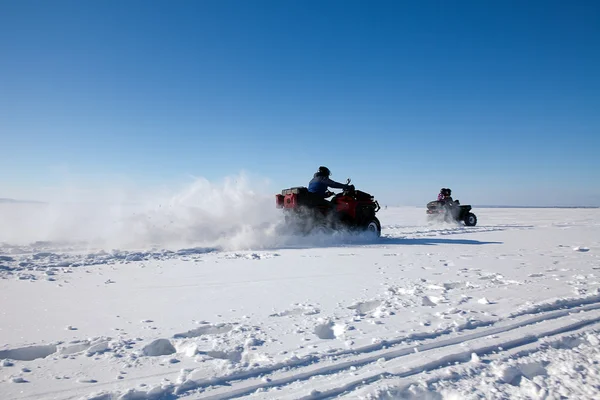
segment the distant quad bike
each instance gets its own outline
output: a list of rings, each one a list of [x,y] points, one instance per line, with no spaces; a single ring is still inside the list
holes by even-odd
[[[281,194],[276,194],[276,207],[282,209],[285,214],[286,227],[295,233],[308,234],[317,232],[326,233],[343,230],[363,232],[370,232],[379,237],[381,233],[381,223],[375,215],[380,209],[378,202],[368,193],[356,189],[352,184],[350,189],[337,194],[329,201],[309,192],[306,187],[295,187],[282,190]],[[346,184],[350,184],[349,178]]]
[[[432,201],[427,204],[427,209],[428,221],[433,222],[437,221],[452,222],[450,221],[463,222],[467,226],[475,226],[477,223],[477,218],[475,214],[471,212],[471,205],[460,205],[458,200],[448,203],[441,201]]]

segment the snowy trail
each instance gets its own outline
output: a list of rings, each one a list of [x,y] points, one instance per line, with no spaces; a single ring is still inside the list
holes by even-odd
[[[361,386],[394,376],[404,378],[451,365],[470,361],[473,353],[482,356],[493,353],[497,355],[536,342],[540,339],[557,336],[589,326],[600,326],[600,297],[572,301],[572,306],[565,309],[565,305],[546,306],[544,311],[532,310],[531,314],[523,314],[487,327],[467,328],[463,331],[440,334],[429,338],[424,337],[400,338],[372,346],[289,362],[225,376],[216,376],[206,380],[185,380],[180,384],[161,388],[162,395],[180,396],[192,393],[190,398],[215,399],[235,398],[250,395],[255,398],[287,398],[323,399],[337,396]],[[48,355],[39,348],[29,349],[13,349],[12,359],[36,358]],[[72,391],[42,392],[18,398],[23,399],[49,395],[67,399],[79,398],[82,394],[73,395],[73,390]],[[311,380],[310,389],[294,387],[294,383]],[[144,398],[152,398],[152,393],[137,392]],[[165,374],[155,374],[137,378],[144,379],[161,376]],[[264,389],[277,390],[276,395],[269,392]],[[586,303],[577,307],[575,303]],[[471,329],[474,333],[463,333]],[[192,394],[200,389],[202,393]]]
[[[331,398],[336,397],[386,399],[396,396],[444,398],[443,392],[459,387],[462,394],[479,390],[473,374],[489,374],[483,397],[494,398],[493,390],[518,398],[558,388],[551,381],[566,372],[572,379],[568,389],[579,398],[594,398],[593,387],[576,381],[594,382],[594,354],[567,365],[590,364],[585,371],[565,371],[541,367],[530,373],[528,364],[576,359],[581,349],[594,348],[600,341],[600,210],[478,210],[480,225],[471,229],[454,225],[428,226],[420,209],[390,209],[381,215],[385,236],[377,241],[349,238],[308,238],[280,246],[265,242],[263,247],[235,250],[201,245],[177,249],[150,248],[103,250],[80,244],[38,242],[30,245],[3,244],[0,248],[0,300],[5,307],[0,311],[0,393],[2,398],[25,399],[147,400],[161,398]],[[503,387],[493,375],[510,363],[517,363]],[[550,343],[578,343],[573,347],[548,349]]]
[[[335,376],[335,384],[330,381],[320,386],[315,381],[311,382],[312,389],[310,394],[303,396],[298,393],[292,393],[290,398],[277,392],[277,398],[324,399],[334,397],[353,391],[364,385],[372,384],[382,379],[393,377],[405,378],[442,368],[451,366],[455,369],[457,364],[469,362],[476,358],[491,354],[500,354],[505,350],[517,349],[541,338],[551,338],[566,332],[570,333],[584,327],[596,325],[600,322],[600,316],[597,312],[588,318],[577,318],[575,322],[552,328],[545,328],[536,327],[532,329],[528,327],[527,331],[504,332],[492,340],[486,339],[460,343],[459,349],[453,348],[436,349],[432,352],[424,350],[398,360],[394,355],[389,355],[389,360],[384,354],[380,360],[377,367],[370,368],[368,372],[352,371],[349,377]]]
[[[448,363],[444,365],[433,361],[424,370],[421,365],[415,370],[416,374],[406,364],[401,367],[410,370],[397,373],[391,372],[378,376],[370,382],[351,381],[352,387],[348,385],[335,388],[330,391],[334,398],[400,399],[421,399],[462,398],[467,397],[496,399],[515,398],[529,399],[534,398],[544,399],[550,397],[548,388],[542,388],[538,383],[544,384],[544,379],[549,380],[554,379],[552,391],[558,392],[558,397],[588,398],[593,399],[599,396],[597,373],[598,354],[597,347],[599,335],[598,325],[587,325],[583,323],[585,327],[542,337],[542,344],[537,340],[528,343],[519,337],[511,343],[516,346],[501,349],[475,349],[468,360],[460,353],[445,359]],[[588,372],[597,379],[585,379],[584,384],[580,379],[569,376],[571,371],[582,371],[587,361]],[[565,369],[562,364],[565,351],[569,355],[575,355],[577,365],[568,365]],[[547,367],[552,363],[556,364],[554,374],[549,374]],[[590,334],[590,328],[595,328],[594,334]],[[347,390],[340,394],[340,389]]]
[[[322,360],[310,360],[311,365],[277,374],[276,370],[264,370],[249,374],[217,378],[207,382],[187,382],[188,387],[202,387],[218,385],[227,386],[223,393],[211,395],[209,390],[196,398],[219,399],[239,397],[251,394],[261,389],[282,387],[296,382],[352,370],[354,376],[350,382],[339,386],[340,376],[335,377],[334,388],[322,389],[312,379],[311,384],[311,394],[306,398],[317,399],[333,397],[353,389],[358,386],[392,375],[406,377],[458,362],[470,361],[472,354],[482,355],[504,351],[526,345],[539,339],[561,334],[579,329],[586,326],[600,323],[600,300],[593,304],[564,310],[548,312],[531,318],[516,318],[517,322],[504,321],[491,327],[476,329],[475,333],[462,335],[449,339],[443,339],[443,335],[421,344],[405,346],[406,338],[401,338],[396,341],[388,341],[377,346],[381,350],[375,350],[371,348],[354,350],[352,356],[331,363],[331,360],[339,354],[329,354]],[[278,366],[277,370],[282,371],[295,366],[291,364]],[[366,369],[367,373],[362,375],[355,372],[357,368]],[[287,398],[285,393],[278,391],[277,398]],[[327,379],[322,386],[332,386],[331,380]],[[262,382],[249,382],[253,376]],[[414,365],[404,372],[399,372],[408,365]],[[376,367],[368,369],[369,364]],[[293,393],[295,397],[302,393]],[[380,365],[384,359],[385,366]],[[399,350],[394,347],[404,347]]]

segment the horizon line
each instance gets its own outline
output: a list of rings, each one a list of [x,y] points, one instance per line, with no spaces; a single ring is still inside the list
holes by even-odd
[[[554,208],[560,208],[567,209],[571,208],[590,209],[595,209],[600,208],[600,206],[588,205],[505,205],[481,204],[483,205],[473,204],[472,207],[477,208]],[[41,204],[64,203],[95,203],[94,201],[72,202],[49,201],[29,200],[6,198],[0,198],[0,204]],[[402,205],[400,204],[391,206],[384,204],[383,207],[423,207],[419,205]],[[140,204],[137,202],[127,202],[119,204],[129,205]]]

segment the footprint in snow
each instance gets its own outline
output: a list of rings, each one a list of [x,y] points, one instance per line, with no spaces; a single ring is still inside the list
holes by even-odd
[[[345,325],[339,325],[329,321],[328,322],[324,322],[316,326],[313,331],[314,334],[321,339],[328,340],[335,339],[344,334],[344,333],[347,328]]]
[[[320,310],[315,308],[296,308],[294,309],[286,310],[272,314],[269,315],[269,317],[284,317],[288,316],[309,315],[315,315],[320,313]]]
[[[33,346],[11,349],[0,351],[0,359],[6,359],[22,361],[32,361],[36,359],[41,359],[53,354],[57,351],[57,346],[53,345],[40,345],[36,346]],[[4,366],[8,366],[6,365],[3,363]]]
[[[586,247],[583,247],[580,246],[573,248],[573,251],[580,252],[588,252],[590,249]]]
[[[232,330],[233,326],[229,324],[220,324],[216,325],[210,325],[204,326],[190,330],[186,332],[175,334],[173,338],[191,338],[206,335],[221,334],[226,333]]]
[[[203,354],[213,358],[231,361],[231,362],[238,363],[242,360],[243,352],[240,348],[239,350],[225,351],[199,351],[198,354]]]
[[[90,384],[97,383],[98,381],[94,379],[86,378],[81,378],[76,381],[79,383],[86,384]]]
[[[61,347],[59,353],[63,355],[70,355],[82,352],[88,350],[91,344],[89,341],[83,341],[81,342],[73,342],[67,346]]]
[[[466,288],[468,285],[464,282],[445,282],[447,283],[443,283],[443,288],[446,290],[450,290],[460,288]]]

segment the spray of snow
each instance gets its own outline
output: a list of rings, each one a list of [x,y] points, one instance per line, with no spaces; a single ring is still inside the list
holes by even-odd
[[[0,204],[0,217],[3,222],[0,226],[0,242],[16,245],[24,245],[41,241],[69,243],[85,243],[91,246],[111,248],[129,248],[154,246],[171,247],[197,245],[241,248],[255,245],[271,232],[280,218],[274,205],[274,197],[268,189],[252,182],[243,174],[217,183],[211,182],[203,178],[198,178],[182,189],[170,192],[159,191],[132,194],[127,188],[96,188],[91,195],[88,191],[84,197],[82,191],[66,190],[55,202],[35,204]]]
[[[252,181],[246,174],[240,174],[215,183],[203,178],[198,178],[183,188],[173,191],[141,191],[130,188],[100,187],[91,192],[72,187],[62,191],[62,195],[50,203],[30,204],[0,204],[0,243],[23,246],[41,242],[109,249],[160,248],[178,248],[194,246],[211,247],[233,250],[330,245],[364,241],[365,237],[343,234],[318,234],[300,237],[291,234],[284,228],[281,210],[276,209],[274,194],[278,192],[264,183]]]

